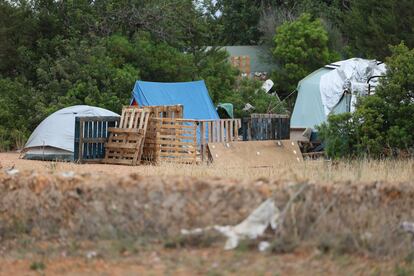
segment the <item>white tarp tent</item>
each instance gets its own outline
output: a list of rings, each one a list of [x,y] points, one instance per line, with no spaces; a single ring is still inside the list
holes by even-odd
[[[358,58],[353,58],[347,60],[336,62],[319,69],[309,75],[300,81],[297,88],[298,93],[291,119],[291,128],[314,128],[327,120],[327,115],[353,111],[357,97],[366,95],[370,85],[372,93],[380,80],[374,76],[384,76],[386,73],[386,65],[374,60],[366,60]]]
[[[57,111],[49,116],[40,123],[30,136],[23,150],[25,154],[24,158],[29,159],[52,160],[58,159],[61,160],[72,160],[74,151],[74,139],[75,117],[106,116],[119,116],[119,115],[111,111],[102,108],[84,105],[78,105],[65,108]]]
[[[357,96],[366,96],[368,89],[368,80],[372,77],[385,75],[386,71],[386,67],[384,63],[379,63],[374,60],[368,60],[357,58],[355,58],[337,62],[330,65],[339,67],[321,76],[320,83],[320,90],[322,102],[326,116],[329,115],[342,98],[344,91],[349,91],[352,95],[350,108],[353,112]],[[370,84],[375,87],[377,85],[378,79],[375,78],[370,80]]]

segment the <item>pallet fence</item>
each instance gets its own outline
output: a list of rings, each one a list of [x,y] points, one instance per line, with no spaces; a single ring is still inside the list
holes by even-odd
[[[241,119],[207,120],[196,120],[165,118],[151,118],[151,125],[154,126],[155,136],[147,137],[145,150],[146,154],[146,161],[154,162],[165,161],[184,163],[197,163],[208,160],[207,149],[207,144],[213,142],[229,142],[238,140],[239,129],[241,126]],[[176,154],[168,154],[170,153],[178,153]]]
[[[109,136],[108,129],[119,125],[120,117],[116,116],[96,116],[92,117],[75,117],[75,128],[74,151],[74,158],[75,162],[84,163],[101,163],[105,155],[105,144]]]
[[[204,120],[191,120],[183,119],[183,105],[174,106],[149,106],[140,109],[136,107],[125,107],[121,117],[77,117],[75,125],[75,160],[82,163],[91,162],[100,163],[105,159],[106,151],[105,142],[110,149],[113,156],[105,162],[111,162],[115,159],[123,159],[119,156],[124,155],[127,161],[115,161],[124,164],[139,163],[131,161],[135,159],[135,153],[127,152],[137,145],[139,136],[143,135],[143,122],[140,116],[134,113],[139,109],[149,113],[143,146],[141,160],[156,163],[162,161],[194,164],[208,160],[207,151],[207,144],[214,142],[230,142],[239,140],[239,130],[242,124],[240,119]],[[111,130],[112,138],[108,135]],[[114,151],[117,146],[118,150]]]
[[[219,120],[199,120],[198,123],[199,131],[198,131],[200,138],[200,148],[201,160],[203,161],[207,160],[207,143],[224,142],[228,142],[237,141],[239,136],[239,130],[241,127],[241,119],[221,119]]]

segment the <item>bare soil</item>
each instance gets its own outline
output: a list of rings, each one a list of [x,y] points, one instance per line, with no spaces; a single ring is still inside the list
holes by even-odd
[[[111,256],[102,256],[98,249],[97,256],[87,258],[91,251],[86,252],[83,256],[71,256],[67,257],[57,256],[50,257],[27,253],[25,257],[6,257],[0,258],[0,275],[392,275],[401,271],[409,273],[411,268],[404,265],[399,267],[391,261],[377,260],[359,256],[344,255],[340,256],[324,255],[319,252],[306,249],[287,254],[277,255],[238,250],[234,251],[225,251],[221,248],[217,247],[202,249],[176,249],[170,250],[156,247],[133,254],[127,251]],[[36,265],[42,264],[41,268],[36,269]]]
[[[402,219],[411,219],[414,171],[414,161],[377,162],[365,161],[353,164],[317,162],[292,165],[288,164],[278,168],[219,168],[212,166],[183,166],[171,165],[134,167],[111,165],[32,161],[19,159],[19,153],[0,153],[1,217],[0,234],[5,239],[0,241],[0,275],[350,275],[414,275],[413,256],[409,255],[410,241],[406,234],[398,232],[398,222]],[[139,243],[140,235],[131,235],[131,231],[137,231],[141,222],[153,219],[159,213],[152,213],[145,219],[139,219],[137,214],[143,214],[147,204],[161,205],[158,220],[171,220],[163,222],[166,226],[181,219],[181,223],[193,226],[214,221],[233,223],[246,216],[259,201],[279,190],[282,183],[317,182],[317,188],[294,206],[289,214],[289,227],[294,226],[294,235],[301,235],[309,218],[316,219],[321,225],[315,232],[325,233],[349,230],[350,234],[343,239],[345,244],[326,244],[323,235],[318,242],[331,247],[328,253],[317,247],[303,244],[286,253],[261,253],[256,249],[242,247],[234,251],[224,251],[222,240],[208,246],[167,249],[163,240]],[[95,228],[88,228],[88,223],[91,218],[95,219],[96,226],[111,226],[111,231],[119,225],[131,237],[126,241],[113,239],[106,241],[101,237],[96,236],[85,242],[80,242],[68,234],[67,239],[59,240],[35,238],[50,234],[41,232],[45,225],[55,227],[52,232],[61,233],[58,227],[71,231],[79,236],[80,241],[91,233],[98,233]],[[165,205],[163,199],[178,198],[187,206],[188,214],[174,210],[175,206]],[[4,173],[14,169],[20,170],[22,181]],[[372,235],[369,241],[361,240],[356,246],[351,238],[359,238],[362,234]],[[120,218],[127,218],[133,214],[136,224],[131,227]],[[118,197],[137,197],[142,196],[138,204]],[[75,221],[85,221],[83,231],[76,230],[78,225],[71,225]],[[393,255],[389,252],[399,252],[405,247],[404,255]],[[160,202],[153,203],[153,199],[162,194]],[[61,177],[72,172],[76,177]],[[4,222],[10,222],[11,228],[5,228]],[[373,250],[363,242],[382,250]],[[220,199],[220,193],[231,197]],[[22,202],[27,202],[28,210],[23,207]],[[205,200],[196,199],[203,193]],[[2,231],[15,231],[5,235]],[[25,226],[30,221],[30,230]],[[29,206],[36,206],[40,212]],[[207,211],[203,206],[210,206]],[[230,213],[233,221],[229,222]]]

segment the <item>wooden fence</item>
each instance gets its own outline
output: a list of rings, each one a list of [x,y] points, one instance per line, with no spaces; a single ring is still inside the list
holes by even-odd
[[[227,142],[238,141],[239,131],[241,127],[241,119],[221,119],[219,120],[201,120],[197,121],[200,147],[201,160],[207,160],[207,143],[223,142]]]
[[[242,123],[243,141],[268,140],[286,140],[290,138],[290,119],[288,115],[272,114],[252,114],[250,118],[243,118]]]
[[[239,129],[241,126],[241,119],[207,120],[196,120],[165,118],[151,118],[152,136],[147,132],[146,143],[144,147],[144,159],[151,162],[168,161],[182,163],[196,163],[207,160],[207,144],[213,142],[229,142],[238,140]]]
[[[120,117],[114,116],[101,116],[97,117],[75,117],[75,129],[74,152],[74,158],[75,162],[85,163],[92,162],[101,162],[105,156],[105,144],[108,138],[108,128],[118,126],[119,124]]]
[[[145,107],[144,109],[151,114],[148,121],[142,155],[142,160],[154,163],[162,161],[184,163],[197,163],[207,159],[207,144],[214,142],[230,142],[239,140],[239,130],[241,127],[241,119],[205,120],[192,120],[182,119],[183,113],[183,107],[179,105],[177,106],[165,106]],[[75,130],[75,160],[82,163],[89,162],[101,162],[105,157],[105,142],[108,142],[109,133],[108,128],[120,127],[120,117],[80,117],[76,119]],[[134,125],[137,117],[131,115],[124,118],[121,125]]]

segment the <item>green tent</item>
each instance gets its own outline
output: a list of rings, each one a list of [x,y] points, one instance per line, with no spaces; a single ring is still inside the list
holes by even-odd
[[[220,118],[223,119],[230,119],[234,118],[233,104],[229,103],[219,103],[216,109],[218,113]]]
[[[386,64],[375,60],[369,60],[358,58],[353,58],[336,62],[328,65],[312,73],[300,81],[297,88],[298,93],[291,119],[291,128],[310,128],[315,129],[315,127],[326,121],[328,116],[332,114],[337,114],[354,111],[357,98],[361,96],[367,96],[370,92],[374,93],[376,87],[379,83],[379,77],[386,75]]]
[[[312,73],[300,81],[297,88],[298,93],[291,119],[291,128],[310,128],[315,129],[316,126],[319,125],[327,120],[327,116],[325,114],[320,91],[320,77],[334,69],[324,67]],[[331,114],[337,114],[351,111],[350,110],[351,98],[351,94],[345,94],[334,108]]]

